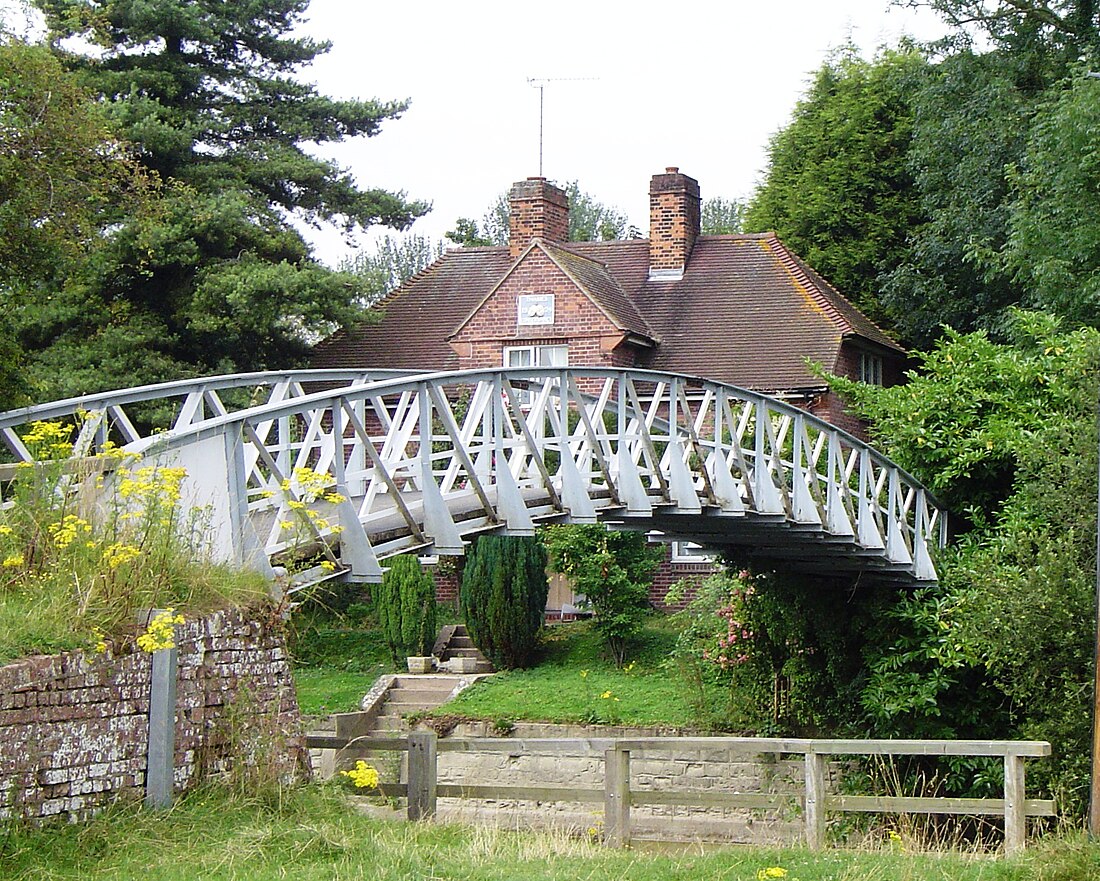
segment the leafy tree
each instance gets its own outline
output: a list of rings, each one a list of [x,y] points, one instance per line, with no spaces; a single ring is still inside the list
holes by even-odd
[[[870,677],[863,704],[878,726],[891,734],[918,733],[932,723],[951,736],[990,736],[989,720],[1002,722],[995,735],[1052,740],[1056,757],[1033,778],[1056,792],[1070,810],[1082,808],[1088,780],[1089,718],[1081,709],[1091,691],[1093,654],[1097,447],[1095,410],[1100,378],[1100,331],[1088,327],[1065,331],[1054,317],[1036,313],[1017,313],[1007,343],[992,343],[984,333],[951,334],[923,357],[923,370],[911,374],[909,384],[877,391],[842,382],[844,392],[874,422],[874,431],[895,460],[907,465],[958,512],[969,512],[973,527],[963,541],[938,561],[941,584],[895,607],[892,616],[903,632],[893,646],[877,657],[868,654]]]
[[[460,590],[460,607],[473,641],[498,670],[529,666],[533,663],[544,616],[549,587],[546,575],[547,554],[540,541],[533,537],[485,535],[479,538],[467,555]]]
[[[483,247],[501,243],[496,242],[487,235],[483,235],[476,220],[462,217],[456,220],[455,229],[446,233],[445,237],[455,244],[464,247]]]
[[[1040,52],[1057,53],[1062,59],[1073,60],[1090,51],[1095,53],[1100,46],[1100,9],[1093,0],[975,0],[904,0],[904,5],[930,8],[938,12],[968,42],[973,32],[978,30],[1000,47],[1018,53]]]
[[[849,46],[828,60],[817,73],[809,93],[797,105],[791,123],[774,136],[769,146],[769,167],[765,181],[753,197],[745,214],[745,228],[749,231],[772,230],[870,316],[881,318],[884,311],[877,300],[877,274],[903,262],[908,230],[923,219],[906,156],[912,134],[911,84],[928,64],[916,50],[885,51],[872,62],[861,60]]]
[[[153,185],[142,175],[111,131],[100,108],[45,48],[0,36],[0,306],[8,317],[30,302],[51,298],[66,272],[103,242],[103,232],[119,203],[140,210]],[[24,402],[27,388],[20,366],[24,358],[10,320],[0,323],[0,411]]]
[[[25,346],[34,352],[37,373],[53,378],[57,393],[73,393],[107,385],[152,381],[182,374],[283,366],[305,356],[311,337],[360,316],[364,286],[354,275],[334,272],[316,262],[290,217],[312,223],[333,222],[350,230],[381,222],[401,229],[426,207],[378,189],[360,189],[349,173],[303,150],[303,145],[378,133],[384,121],[401,115],[406,103],[330,100],[293,77],[297,70],[329,47],[291,34],[307,5],[306,0],[264,0],[245,6],[206,0],[137,5],[126,0],[38,0],[61,58],[101,100],[121,135],[137,147],[142,164],[166,184],[157,216],[122,218],[107,248],[56,298],[19,316]],[[130,353],[143,349],[139,364]]]
[[[578,181],[568,183],[566,189],[569,205],[569,241],[608,241],[639,237],[639,232],[635,227],[631,226],[625,213],[601,203],[585,192],[581,191]]]
[[[370,253],[360,254],[342,268],[361,278],[365,289],[363,296],[366,304],[372,304],[399,286],[405,281],[428,266],[442,255],[444,249],[441,242],[434,243],[426,236],[411,234],[402,237],[387,235],[378,242]]]
[[[913,345],[928,346],[939,336],[945,324],[963,332],[983,328],[999,334],[1004,327],[1007,307],[1020,302],[1021,292],[1006,270],[994,266],[986,256],[999,252],[1007,239],[1009,185],[1006,170],[1021,157],[1034,102],[1027,67],[1010,55],[994,52],[978,55],[964,49],[927,68],[914,81],[911,99],[914,110],[912,137],[906,160],[913,177],[922,220],[908,231],[907,251],[898,265],[883,268],[881,300],[901,335]]]
[[[569,578],[575,591],[585,597],[585,602],[595,615],[595,627],[601,633],[616,664],[620,666],[624,663],[630,637],[637,632],[649,609],[648,590],[651,578],[663,554],[662,549],[649,547],[642,533],[609,531],[601,525],[553,526],[546,530],[544,538],[554,569]]]
[[[991,262],[1002,265],[1024,289],[1024,305],[1047,310],[1081,324],[1100,325],[1100,83],[1090,77],[1076,76],[1062,88],[1051,89],[1028,135],[1026,151],[1019,167],[1012,169],[1013,195],[1008,240],[1001,254],[993,256]]]
[[[424,571],[415,555],[407,554],[392,558],[380,584],[375,590],[374,597],[380,628],[396,667],[405,656],[425,656],[430,653],[436,634],[436,607],[434,583],[432,577]]]
[[[720,235],[733,234],[742,232],[747,205],[738,199],[728,200],[718,197],[714,197],[703,201],[701,208],[701,232],[705,235]]]

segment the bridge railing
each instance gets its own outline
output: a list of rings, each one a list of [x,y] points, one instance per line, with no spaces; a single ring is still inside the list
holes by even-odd
[[[537,521],[566,517],[580,523],[610,520],[625,528],[657,529],[721,547],[739,541],[767,557],[775,526],[819,536],[823,553],[838,542],[921,581],[936,578],[928,548],[943,541],[944,515],[919,482],[858,439],[786,403],[736,387],[692,377],[648,371],[587,368],[526,368],[375,377],[365,373],[323,371],[272,376],[264,403],[229,413],[208,413],[213,389],[172,384],[184,403],[170,432],[131,439],[126,448],[186,467],[198,485],[191,502],[212,509],[219,555],[257,563],[306,551],[330,556],[326,568],[372,579],[380,576],[379,557],[429,547],[440,553],[461,553],[465,539],[478,531],[501,529],[529,535]],[[128,400],[151,400],[153,387],[105,397],[97,429],[83,428],[74,455],[95,447],[90,440]],[[4,414],[0,430],[10,442],[18,416]],[[308,382],[340,383],[344,383],[312,394]],[[66,410],[59,404],[37,409],[36,417]],[[220,378],[226,386],[246,384],[241,378]],[[732,518],[745,521],[738,531],[730,530]]]
[[[328,369],[257,372],[188,379],[75,397],[0,413],[0,438],[15,461],[31,462],[34,458],[23,443],[17,429],[34,422],[63,419],[79,423],[73,456],[95,456],[108,441],[121,446],[139,441],[148,435],[148,428],[157,431],[178,431],[233,411],[305,396],[307,388],[325,384],[354,385],[409,374],[400,370]],[[143,410],[143,419],[132,418],[132,409]]]

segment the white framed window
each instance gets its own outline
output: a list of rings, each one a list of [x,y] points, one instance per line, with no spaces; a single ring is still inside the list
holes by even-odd
[[[563,367],[568,366],[568,345],[534,345],[524,346],[504,347],[503,366],[507,368],[542,367]],[[529,406],[533,399],[532,392],[520,390],[518,394],[521,405]]]
[[[692,541],[672,541],[672,548],[671,561],[681,563],[712,563],[716,561],[716,555],[708,551],[698,544]]]
[[[881,356],[865,352],[860,352],[859,375],[859,381],[871,385],[883,385],[883,361]]]
[[[568,365],[568,345],[552,345],[534,346],[504,347],[504,367],[509,368],[536,367],[563,367]]]

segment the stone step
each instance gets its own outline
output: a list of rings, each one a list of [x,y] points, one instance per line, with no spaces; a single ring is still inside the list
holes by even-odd
[[[374,732],[385,730],[397,730],[406,731],[408,726],[401,714],[381,713],[373,721],[371,731]]]
[[[443,661],[455,657],[470,657],[479,658],[483,657],[481,652],[476,648],[469,648],[455,647],[451,646],[446,650]]]
[[[386,693],[391,694],[422,693],[429,694],[448,694],[456,688],[457,682],[451,678],[446,679],[434,680],[426,677],[418,682],[395,683]]]
[[[430,674],[402,674],[395,677],[391,685],[391,689],[407,687],[441,687],[448,685],[452,688],[460,682],[461,677],[444,673],[434,673]]]
[[[381,708],[385,711],[400,714],[415,712],[429,709],[433,709],[441,705],[444,701],[433,702],[417,701],[413,700],[409,701],[405,701],[388,699]]]
[[[455,635],[448,641],[448,646],[450,649],[461,648],[473,648],[475,647],[472,639],[468,636],[463,636]]]
[[[451,691],[447,690],[432,691],[406,690],[389,691],[385,700],[390,703],[413,704],[424,706],[437,706],[447,701]]]

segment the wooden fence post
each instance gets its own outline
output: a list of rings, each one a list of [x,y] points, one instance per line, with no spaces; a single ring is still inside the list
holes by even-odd
[[[436,811],[437,757],[437,736],[435,731],[411,731],[408,736],[408,775],[407,818],[414,821],[433,817]]]
[[[1004,757],[1004,767],[1005,855],[1012,855],[1024,849],[1026,837],[1025,771],[1022,757],[1009,751]]]
[[[804,801],[804,831],[806,846],[811,850],[819,850],[823,848],[825,840],[825,772],[826,756],[810,751],[805,754],[804,759],[805,794]]]
[[[624,749],[614,748],[605,751],[605,784],[604,789],[605,811],[605,844],[617,847],[625,847],[630,845],[630,752]]]

